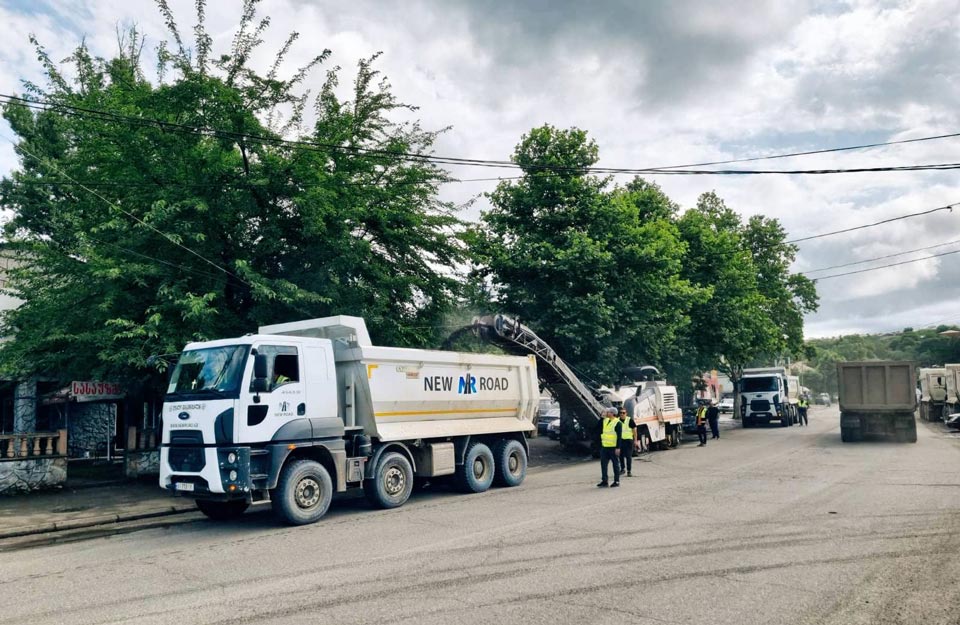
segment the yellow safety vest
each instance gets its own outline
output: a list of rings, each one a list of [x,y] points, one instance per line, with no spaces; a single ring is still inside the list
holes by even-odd
[[[701,406],[697,412],[697,425],[701,425],[706,419],[706,415],[707,409],[705,406]]]
[[[618,441],[616,431],[616,425],[621,422],[617,419],[609,419],[605,418],[602,425],[601,442],[602,446],[606,448],[612,448],[617,447]]]
[[[621,425],[621,441],[628,441],[633,442],[633,430],[629,426],[629,418],[622,421],[620,421]]]

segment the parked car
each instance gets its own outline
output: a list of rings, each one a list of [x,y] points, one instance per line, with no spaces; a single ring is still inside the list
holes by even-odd
[[[817,395],[815,402],[818,405],[831,406],[831,396],[827,393],[821,393]]]
[[[685,433],[696,433],[697,429],[696,424],[696,412],[699,406],[688,406],[683,408],[682,428]]]
[[[555,418],[548,424],[547,429],[547,433],[548,437],[552,440],[559,440],[560,422],[560,418]]]
[[[552,408],[544,412],[541,412],[537,419],[537,426],[538,434],[543,435],[548,434],[548,426],[555,420],[559,421],[560,413],[560,408]]]
[[[721,399],[718,405],[719,413],[732,413],[734,409],[734,398],[731,396],[726,396]]]

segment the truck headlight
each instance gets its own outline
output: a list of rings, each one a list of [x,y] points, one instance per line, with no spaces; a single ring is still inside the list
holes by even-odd
[[[236,481],[238,476],[237,472],[235,470],[231,470],[228,476],[230,481]]]
[[[233,464],[237,461],[237,457],[236,453],[232,452],[230,452],[227,456],[227,461],[229,464]]]

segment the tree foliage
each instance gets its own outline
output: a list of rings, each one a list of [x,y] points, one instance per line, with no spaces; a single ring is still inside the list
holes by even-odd
[[[868,335],[857,334],[838,337],[811,340],[806,344],[811,350],[810,357],[806,363],[809,368],[804,373],[803,384],[818,392],[837,393],[836,363],[844,361],[879,360],[900,360],[915,361],[919,367],[926,367],[960,362],[960,340],[938,333],[951,329],[957,329],[957,326],[940,326],[936,328],[918,329],[906,328],[901,332],[888,334]]]
[[[217,56],[203,25],[205,3],[199,0],[193,48],[188,48],[165,1],[157,2],[173,43],[157,47],[157,81],[147,80],[142,55],[144,40],[135,29],[124,34],[112,59],[96,58],[82,42],[63,67],[51,61],[39,42],[34,42],[47,84],[25,84],[25,97],[46,106],[11,104],[3,112],[18,139],[19,170],[0,182],[0,203],[14,212],[5,229],[9,250],[23,261],[6,288],[25,303],[3,317],[3,335],[17,337],[0,348],[0,362],[9,374],[137,381],[148,375],[148,354],[178,352],[187,341],[247,333],[262,324],[335,314],[363,315],[377,340],[398,346],[436,342],[442,320],[458,296],[459,281],[451,268],[463,263],[465,253],[453,207],[437,199],[438,186],[448,178],[446,172],[423,160],[391,157],[392,153],[429,152],[438,135],[414,122],[397,122],[414,108],[399,102],[375,67],[375,56],[361,63],[348,100],[337,97],[340,68],[330,68],[316,98],[303,87],[313,68],[327,59],[326,49],[285,79],[280,71],[297,35],[291,35],[265,71],[249,65],[270,18],[256,19],[256,0],[245,1],[231,49]],[[303,112],[312,104],[317,121],[307,128]]]

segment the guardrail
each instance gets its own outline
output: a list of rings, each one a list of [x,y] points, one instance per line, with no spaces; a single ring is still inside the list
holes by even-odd
[[[9,460],[18,460],[32,458],[63,456],[67,455],[67,429],[63,429],[56,431],[7,434],[0,434],[0,461]]]

